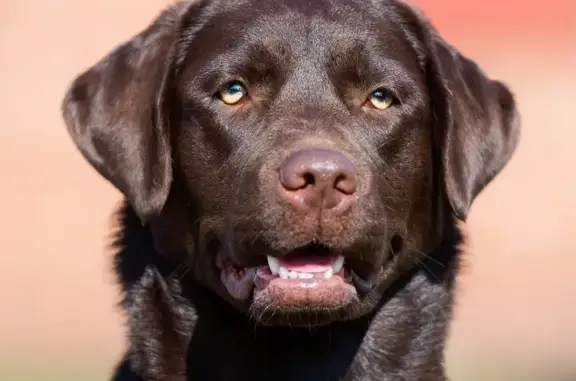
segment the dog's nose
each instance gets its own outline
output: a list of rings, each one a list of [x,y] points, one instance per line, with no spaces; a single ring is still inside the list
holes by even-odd
[[[281,192],[284,199],[297,209],[304,212],[323,210],[330,210],[333,214],[341,215],[347,212],[356,201],[357,175],[354,164],[342,153],[331,149],[315,148],[300,151],[292,154],[283,162],[280,168],[280,174]]]

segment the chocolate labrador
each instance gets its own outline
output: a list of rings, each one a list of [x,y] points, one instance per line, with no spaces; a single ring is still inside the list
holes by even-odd
[[[178,3],[165,10],[147,29],[121,45],[75,80],[63,101],[63,116],[72,139],[87,161],[126,197],[119,214],[115,261],[129,332],[129,348],[114,373],[113,380],[277,381],[437,381],[446,380],[443,351],[453,303],[462,236],[456,222],[465,220],[475,198],[509,161],[519,140],[519,119],[513,94],[502,82],[489,79],[477,65],[446,42],[420,13],[401,0],[199,0]]]

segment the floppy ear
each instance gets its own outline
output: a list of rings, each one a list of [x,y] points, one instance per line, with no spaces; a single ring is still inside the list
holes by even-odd
[[[165,100],[172,64],[172,54],[180,33],[180,22],[188,6],[179,4],[166,10],[145,30],[113,51],[103,59],[76,79],[67,93],[62,106],[64,119],[72,139],[87,161],[105,178],[123,193],[143,222],[147,221],[160,213],[168,196],[172,181],[171,151],[169,129],[165,106]]]
[[[507,164],[516,148],[520,134],[519,118],[514,97],[508,88],[501,82],[489,79],[476,63],[465,57],[447,43],[430,27],[430,54],[428,75],[431,82],[433,106],[438,125],[435,132],[442,165],[445,193],[455,216],[462,220],[466,220],[470,208],[475,198],[502,169]]]

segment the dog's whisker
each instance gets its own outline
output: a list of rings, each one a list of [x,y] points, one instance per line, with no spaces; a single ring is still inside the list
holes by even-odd
[[[446,267],[444,263],[441,262],[432,256],[421,251],[416,249],[413,251],[420,255],[424,258],[432,261],[436,264],[444,268]]]

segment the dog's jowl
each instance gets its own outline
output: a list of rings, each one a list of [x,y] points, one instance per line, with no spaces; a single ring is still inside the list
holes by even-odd
[[[122,290],[130,345],[112,377],[117,381],[139,380],[250,381],[445,381],[443,350],[451,313],[461,238],[456,222],[465,220],[475,198],[508,162],[519,140],[519,121],[512,92],[447,43],[419,12],[400,0],[198,0],[178,3],[167,9],[146,29],[118,47],[75,80],[63,101],[63,113],[70,136],[87,161],[124,195],[125,201],[118,214],[115,267]]]

